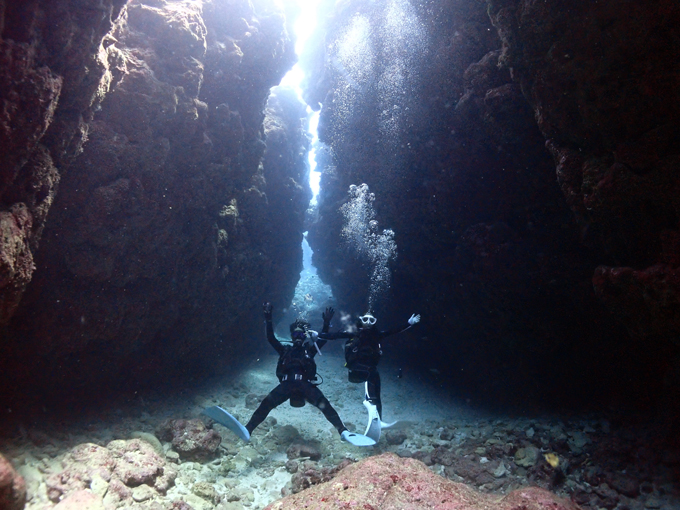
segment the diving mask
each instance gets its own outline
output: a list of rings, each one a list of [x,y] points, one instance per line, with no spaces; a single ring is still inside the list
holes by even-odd
[[[363,326],[372,326],[376,324],[377,320],[375,317],[370,314],[365,314],[359,318]]]
[[[291,337],[293,341],[297,340],[300,341],[304,341],[306,338],[306,332],[300,330],[296,330],[291,333]]]

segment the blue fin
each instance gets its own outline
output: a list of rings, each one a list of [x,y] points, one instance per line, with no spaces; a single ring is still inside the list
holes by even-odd
[[[217,406],[213,406],[203,410],[202,413],[232,431],[242,440],[248,442],[250,439],[250,434],[246,428],[233,416],[221,407]]]

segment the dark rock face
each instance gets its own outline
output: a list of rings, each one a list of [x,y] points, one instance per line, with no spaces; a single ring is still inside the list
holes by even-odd
[[[120,0],[50,2],[46,1],[8,2],[2,0],[0,4],[0,94],[2,101],[0,119],[0,324],[5,324],[12,317],[35,270],[34,257],[59,182],[60,174],[78,154],[87,135],[87,124],[106,90],[109,77],[108,64],[100,51],[102,42],[126,1]]]
[[[599,406],[617,398],[636,403],[653,402],[663,381],[671,379],[679,320],[678,147],[678,6],[669,0],[618,2],[499,0],[432,2],[392,2],[325,2],[321,11],[332,14],[317,37],[316,49],[301,59],[310,72],[304,96],[313,108],[320,108],[322,192],[309,229],[317,267],[345,312],[365,312],[369,282],[367,266],[343,247],[341,207],[351,184],[369,184],[381,228],[394,228],[399,252],[390,289],[376,305],[381,327],[401,322],[413,312],[423,313],[423,323],[385,347],[388,355],[418,359],[458,386],[492,401],[547,404],[572,398]],[[291,92],[281,88],[267,101],[269,90],[293,64],[290,14],[267,2],[213,0],[192,6],[164,0],[0,2],[0,98],[0,299],[2,399],[9,404],[22,394],[52,390],[80,397],[107,383],[114,393],[173,378],[208,375],[260,345],[243,341],[259,332],[259,303],[269,299],[278,310],[288,306],[301,264],[300,240],[309,196],[305,158],[310,143],[301,126],[304,109]]]
[[[680,103],[678,95],[677,26],[680,16],[680,9],[675,2],[628,2],[623,10],[616,2],[591,3],[587,2],[541,4],[521,1],[490,2],[490,15],[503,40],[502,64],[510,68],[534,108],[538,125],[556,162],[558,180],[569,205],[583,225],[590,230],[589,241],[600,246],[606,257],[593,280],[598,295],[630,331],[662,347],[658,338],[677,336],[679,321],[677,270],[678,236],[678,186]]]
[[[309,141],[301,125],[305,107],[292,95],[282,90],[266,108],[269,91],[292,65],[295,57],[286,23],[292,21],[268,2],[260,2],[257,14],[249,2],[206,1],[201,6],[153,0],[130,2],[102,50],[110,71],[109,91],[90,125],[88,144],[64,177],[36,263],[40,271],[7,333],[10,356],[3,360],[2,372],[15,375],[11,388],[25,384],[58,389],[63,385],[78,394],[110,382],[118,390],[165,380],[171,366],[175,379],[221,371],[241,353],[259,348],[264,342],[247,345],[247,336],[261,338],[259,305],[267,299],[282,308],[291,299],[301,264],[302,222],[310,193],[305,162]],[[34,367],[28,382],[21,365]],[[25,221],[19,210],[13,212],[17,225]]]
[[[324,48],[302,59],[313,73],[305,97],[323,103],[319,132],[329,149],[322,156],[322,189],[318,214],[309,236],[319,271],[346,311],[364,312],[369,275],[364,264],[342,248],[340,208],[351,184],[367,183],[374,194],[380,228],[394,228],[400,255],[392,264],[393,287],[378,309],[382,326],[399,323],[412,312],[423,313],[422,325],[385,348],[426,362],[458,385],[491,401],[547,404],[576,400],[597,405],[610,402],[613,394],[644,403],[661,384],[665,367],[657,352],[666,352],[678,309],[672,260],[676,223],[673,168],[677,73],[662,73],[663,66],[677,67],[670,59],[675,8],[663,2],[649,10],[643,2],[630,3],[634,17],[614,2],[553,3],[510,1],[446,5],[432,1],[415,8],[399,2],[347,5],[327,19]],[[592,276],[597,266],[619,260],[634,264],[664,263],[653,275],[630,272],[615,278],[607,267],[596,271],[596,296]],[[631,339],[624,326],[645,321],[660,340],[655,353]],[[644,303],[641,319],[639,307],[647,293],[658,297]],[[652,72],[641,79],[647,61]],[[615,79],[617,68],[627,80]],[[660,112],[667,99],[674,105]]]
[[[584,242],[597,248],[599,265],[591,278],[597,295],[639,345],[644,354],[636,365],[649,364],[659,375],[656,384],[665,377],[667,401],[672,401],[680,386],[674,352],[680,321],[678,266],[678,189],[680,105],[678,96],[677,25],[680,18],[680,8],[674,2],[628,2],[623,10],[615,2],[541,5],[521,2],[489,2],[491,17],[503,41],[503,64],[513,69],[513,75],[534,108],[537,123],[556,162],[558,180],[567,202],[586,233]]]

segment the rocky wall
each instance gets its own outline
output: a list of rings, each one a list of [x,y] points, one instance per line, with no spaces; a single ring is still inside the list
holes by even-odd
[[[61,174],[78,154],[87,136],[89,120],[108,88],[110,77],[104,49],[107,43],[104,39],[125,4],[125,0],[62,1],[58,2],[31,0],[26,2],[0,1],[0,8],[0,162],[0,298],[0,324],[6,324],[14,313],[36,269],[34,259],[48,213],[54,200]]]
[[[107,36],[106,59],[111,70],[111,89],[90,123],[88,143],[63,179],[36,261],[39,271],[6,333],[8,356],[4,357],[1,371],[11,392],[30,387],[37,396],[48,390],[78,398],[96,395],[103,385],[120,394],[173,381],[184,386],[196,378],[222,372],[265,345],[261,330],[261,301],[270,300],[281,307],[292,296],[301,259],[303,204],[309,197],[306,156],[309,141],[303,129],[304,107],[283,93],[266,106],[269,91],[294,63],[293,42],[289,33],[290,17],[273,2],[223,1],[188,2],[157,0],[130,1],[112,33]],[[274,219],[288,228],[271,228]]]
[[[641,18],[644,28],[636,27],[637,15],[620,24],[637,36],[632,39],[611,31],[617,20],[630,15],[615,2],[578,2],[580,7],[564,2],[428,2],[417,4],[392,0],[377,3],[353,2],[328,17],[323,48],[302,59],[313,73],[306,95],[312,105],[321,102],[320,138],[329,146],[323,157],[322,193],[316,222],[309,231],[320,275],[332,286],[342,308],[359,313],[367,306],[367,265],[342,248],[340,207],[347,199],[348,185],[365,182],[376,195],[375,206],[381,228],[394,228],[399,256],[391,263],[393,282],[378,311],[385,327],[419,311],[424,317],[418,328],[390,342],[385,353],[397,360],[401,354],[439,372],[438,379],[491,404],[608,406],[651,405],[662,385],[668,347],[651,350],[631,337],[624,326],[641,312],[633,307],[642,300],[644,285],[616,298],[628,303],[625,321],[605,307],[593,290],[594,269],[624,255],[611,250],[612,236],[601,236],[602,226],[585,207],[575,208],[571,184],[590,157],[583,142],[588,139],[590,153],[602,157],[619,146],[614,131],[643,133],[667,122],[678,102],[657,118],[646,113],[647,102],[660,107],[662,96],[673,99],[672,75],[663,76],[663,64],[652,59],[648,80],[640,82],[640,71],[652,55],[661,60],[673,52],[663,44],[674,44],[668,27],[656,7]],[[664,163],[667,173],[651,172],[646,198],[632,200],[637,185],[631,181],[607,203],[596,199],[608,221],[614,221],[626,203],[624,218],[635,218],[636,231],[629,231],[627,220],[617,226],[619,246],[633,246],[638,258],[650,250],[650,239],[676,222],[670,199],[674,188],[662,188],[671,176],[669,159]],[[599,295],[605,294],[599,280],[621,284],[641,277],[631,273],[615,278],[601,268],[595,281]],[[627,67],[625,81],[591,71],[601,66]],[[599,100],[625,105],[626,115],[611,117]],[[631,90],[645,90],[655,98],[637,105]],[[651,189],[669,199],[652,206]],[[664,295],[667,315],[674,307],[673,293]],[[591,18],[590,12],[608,11],[609,21]],[[662,271],[656,275],[669,288],[673,281]],[[577,114],[593,117],[587,131]],[[659,210],[655,220],[636,211]],[[612,132],[597,133],[605,119]],[[584,37],[573,36],[574,25],[585,31]],[[642,3],[631,2],[634,13],[644,8]],[[546,126],[553,134],[546,150]],[[674,138],[663,136],[667,152]],[[557,62],[569,61],[569,68],[558,67]],[[558,158],[557,179],[553,156]]]
[[[584,231],[583,243],[597,248],[597,265],[591,279],[597,296],[623,326],[638,348],[648,353],[631,371],[645,370],[645,362],[651,358],[653,367],[665,380],[667,391],[678,392],[677,354],[680,311],[678,279],[678,189],[680,106],[678,91],[678,27],[680,9],[675,2],[553,2],[548,5],[521,1],[517,2],[489,2],[489,14],[503,42],[502,66],[510,69],[531,105],[538,125],[555,162],[557,178],[565,199]]]

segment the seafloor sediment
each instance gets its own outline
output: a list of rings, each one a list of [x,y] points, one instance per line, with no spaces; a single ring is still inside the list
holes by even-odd
[[[665,451],[659,430],[647,425],[620,425],[615,416],[523,416],[495,415],[475,409],[475,402],[462,401],[440,390],[437,372],[415,373],[393,365],[382,364],[384,420],[401,420],[395,427],[385,430],[377,447],[358,448],[341,441],[336,431],[315,407],[293,408],[286,403],[273,411],[247,445],[219,424],[211,425],[223,438],[214,456],[186,455],[160,432],[168,419],[196,419],[204,407],[220,404],[245,422],[264,396],[277,384],[274,374],[276,355],[251,359],[240,373],[225,374],[223,379],[175,395],[147,395],[125,405],[100,410],[65,423],[46,420],[19,429],[16,437],[0,441],[0,448],[27,482],[28,493],[27,510],[48,510],[82,488],[102,497],[106,507],[145,510],[184,507],[182,501],[195,510],[261,509],[284,495],[332,478],[339,465],[386,452],[422,460],[433,472],[488,493],[505,494],[520,487],[535,486],[546,488],[586,509],[674,509],[680,507],[680,494],[674,481],[680,461]],[[362,432],[366,424],[362,385],[347,383],[340,343],[331,343],[317,362],[323,382],[320,387],[350,429]],[[101,458],[123,459],[135,466],[122,475]],[[153,448],[141,447],[133,439],[147,441]]]

